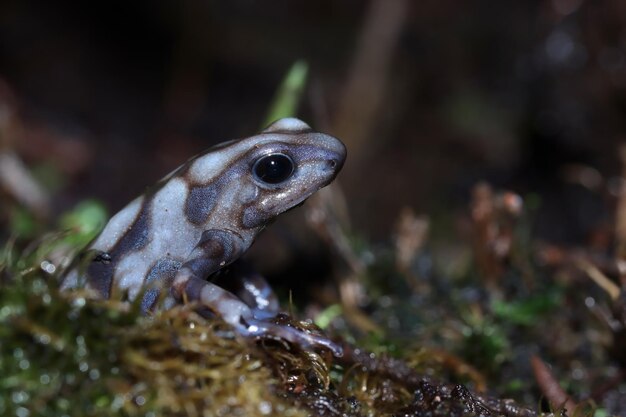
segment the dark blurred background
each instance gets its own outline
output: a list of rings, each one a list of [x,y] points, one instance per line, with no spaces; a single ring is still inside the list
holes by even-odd
[[[626,2],[577,0],[501,1],[316,0],[307,2],[282,0],[179,1],[67,1],[3,0],[0,4],[0,70],[2,98],[19,117],[21,130],[1,145],[15,150],[29,167],[45,165],[58,171],[61,180],[54,195],[54,212],[61,212],[86,197],[98,197],[114,212],[158,178],[194,154],[215,143],[259,131],[275,91],[293,62],[304,59],[309,64],[309,79],[298,115],[317,129],[341,137],[349,147],[349,159],[339,181],[347,197],[354,229],[374,239],[387,238],[401,208],[407,205],[436,219],[440,210],[465,210],[472,185],[484,179],[498,188],[511,189],[538,203],[534,229],[545,239],[574,244],[586,241],[592,232],[609,224],[604,202],[612,180],[620,171],[619,145],[624,141],[626,98]]]
[[[268,277],[286,307],[304,310],[303,317],[315,317],[321,306],[341,304],[344,309],[333,325],[350,324],[365,336],[379,331],[402,347],[420,345],[442,347],[496,378],[488,382],[498,393],[535,404],[548,395],[530,361],[534,353],[554,363],[555,381],[571,380],[578,399],[590,398],[616,415],[624,415],[626,227],[626,0],[475,0],[310,0],[66,1],[0,0],[0,243],[0,265],[13,245],[24,247],[48,230],[79,229],[56,219],[90,198],[99,199],[112,215],[150,185],[195,154],[221,141],[256,134],[266,122],[277,90],[296,61],[307,63],[308,77],[296,114],[316,129],[340,137],[348,147],[348,160],[331,194],[319,193],[302,207],[282,217],[262,235],[249,253],[255,268]],[[337,211],[310,228],[311,218],[325,203]],[[602,290],[593,276],[607,274]],[[341,197],[345,197],[349,214],[342,216]],[[37,219],[27,229],[24,212]]]

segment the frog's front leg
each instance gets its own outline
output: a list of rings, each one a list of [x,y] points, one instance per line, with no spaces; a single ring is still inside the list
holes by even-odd
[[[272,288],[265,278],[260,274],[245,260],[239,259],[229,267],[225,275],[219,277],[214,282],[219,285],[230,290],[249,307],[253,312],[254,317],[258,319],[269,319],[277,316],[279,312],[279,304],[278,299]]]
[[[174,279],[171,291],[174,298],[180,300],[185,297],[190,301],[196,301],[218,315],[242,334],[248,336],[271,336],[281,338],[303,347],[320,346],[331,350],[335,356],[342,356],[342,351],[341,347],[324,337],[303,332],[291,327],[284,326],[254,317],[251,308],[233,294],[214,284],[205,280],[212,273],[236,260],[246,249],[244,241],[235,232],[223,230],[212,229],[204,232],[201,239],[192,252],[189,258],[178,271]]]
[[[180,301],[185,297],[191,301],[197,301],[219,315],[226,321],[234,325],[238,324],[240,318],[248,308],[244,303],[231,293],[205,280],[208,276],[234,261],[246,250],[246,246],[242,238],[234,232],[227,230],[211,229],[203,232],[200,240],[177,272],[172,283],[171,292],[174,298]]]

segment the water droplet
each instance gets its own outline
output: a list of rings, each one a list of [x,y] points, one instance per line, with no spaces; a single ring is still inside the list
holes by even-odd
[[[20,348],[15,348],[13,352],[13,355],[15,359],[20,359],[23,357],[24,353],[22,349]]]
[[[4,319],[9,316],[13,312],[13,308],[9,306],[2,306],[4,307],[0,308],[0,320]]]
[[[28,394],[24,391],[14,391],[11,396],[12,401],[16,404],[19,404],[27,401],[29,398]]]
[[[51,341],[51,337],[47,334],[40,334],[37,339],[40,343],[46,345],[50,343]]]
[[[49,274],[53,274],[56,270],[56,266],[50,262],[46,260],[45,260],[40,263],[40,268],[45,272]]]
[[[584,370],[580,368],[576,368],[572,370],[572,378],[575,380],[580,380],[584,378],[585,374]]]
[[[259,409],[260,413],[264,415],[268,415],[272,413],[272,405],[271,403],[267,401],[264,401],[259,404]]]
[[[75,307],[81,308],[85,306],[86,302],[85,298],[81,297],[73,300],[72,305]]]
[[[125,402],[125,399],[123,395],[116,395],[114,398],[112,403],[111,404],[111,409],[115,411],[121,409]]]
[[[30,415],[30,411],[24,407],[20,407],[16,409],[15,413],[17,417],[26,417]]]

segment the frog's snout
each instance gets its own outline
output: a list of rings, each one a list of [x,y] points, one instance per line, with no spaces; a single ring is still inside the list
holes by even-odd
[[[346,158],[347,152],[345,145],[339,140],[333,137],[332,146],[328,150],[328,155],[326,161],[326,169],[335,173],[335,175],[341,170],[344,164]]]

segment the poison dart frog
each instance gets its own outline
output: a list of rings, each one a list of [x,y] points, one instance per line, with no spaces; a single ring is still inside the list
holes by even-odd
[[[316,132],[303,121],[293,118],[284,118],[273,123],[258,135],[219,144],[190,159],[154,185],[111,218],[102,231],[88,247],[88,251],[95,254],[83,273],[71,268],[62,281],[62,290],[84,285],[103,298],[110,298],[114,292],[127,294],[129,300],[139,298],[143,310],[150,311],[158,304],[160,308],[169,308],[185,300],[193,301],[214,314],[218,315],[243,335],[278,337],[305,347],[324,347],[341,357],[341,348],[327,338],[278,324],[271,320],[278,312],[278,304],[269,284],[258,275],[248,275],[241,286],[242,294],[236,295],[207,280],[212,275],[234,262],[250,247],[258,234],[280,214],[302,203],[311,195],[334,180],[346,160],[346,149],[340,140],[328,135]]]

